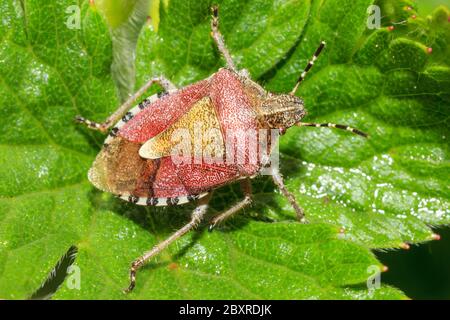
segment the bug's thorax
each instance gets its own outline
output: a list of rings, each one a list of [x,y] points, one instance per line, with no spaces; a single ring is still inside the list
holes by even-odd
[[[288,94],[279,94],[268,92],[262,88],[259,84],[246,77],[242,77],[241,80],[246,92],[252,103],[257,113],[259,123],[261,127],[269,129],[278,129],[282,132],[300,122],[307,113],[302,99],[296,96]]]

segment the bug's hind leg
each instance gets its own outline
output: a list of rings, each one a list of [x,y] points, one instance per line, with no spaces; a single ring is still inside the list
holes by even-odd
[[[228,68],[233,70],[233,71],[237,72],[237,71],[236,67],[228,50],[225,44],[224,39],[222,35],[219,30],[219,7],[216,5],[212,7],[213,16],[211,24],[212,34],[213,37],[219,50],[223,56],[226,62]]]
[[[244,193],[244,199],[236,204],[232,207],[226,211],[213,218],[211,222],[209,227],[209,231],[212,231],[215,227],[216,226],[223,221],[229,218],[244,208],[252,203],[252,192],[250,179],[247,178],[241,182],[241,187]]]
[[[153,78],[149,81],[134,94],[124,103],[111,115],[102,123],[94,122],[85,118],[81,116],[76,116],[75,121],[86,125],[90,128],[94,130],[98,130],[104,132],[106,132],[111,126],[122,118],[128,110],[132,107],[136,100],[140,98],[153,84],[157,83],[166,91],[173,90],[177,87],[164,77],[157,77]]]
[[[195,229],[202,220],[207,211],[212,194],[212,192],[204,198],[200,199],[197,208],[195,208],[191,215],[191,221],[173,234],[165,240],[155,246],[149,251],[139,258],[134,261],[131,266],[130,271],[130,282],[129,287],[124,291],[127,293],[131,292],[134,288],[136,283],[136,273],[144,264],[157,255],[165,249],[172,243],[193,229]]]
[[[290,192],[287,189],[284,183],[283,179],[281,175],[278,171],[274,170],[272,172],[272,177],[274,182],[277,186],[283,195],[289,202],[295,211],[297,216],[297,219],[302,223],[307,223],[307,222],[304,211],[299,205],[296,200],[294,195]]]

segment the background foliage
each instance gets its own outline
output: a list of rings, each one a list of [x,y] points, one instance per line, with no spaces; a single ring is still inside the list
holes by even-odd
[[[150,7],[146,1],[135,1],[132,9],[119,7],[122,16],[117,17],[114,8],[100,5],[96,10],[81,0],[81,29],[70,29],[66,24],[71,1],[46,2],[5,0],[0,4],[3,15],[0,25],[0,162],[0,298],[27,298],[40,286],[61,256],[74,244],[79,249],[75,264],[81,269],[81,290],[71,290],[64,284],[56,294],[55,298],[155,298],[340,298],[357,299],[380,298],[406,298],[401,291],[385,285],[371,295],[365,286],[370,266],[382,267],[370,249],[398,249],[408,243],[419,243],[433,239],[432,226],[449,224],[448,104],[450,99],[449,38],[448,10],[442,6],[429,17],[421,16],[412,1],[377,1],[384,13],[381,30],[366,29],[367,9],[373,0],[341,1],[220,1],[222,31],[238,65],[249,69],[254,78],[274,92],[289,91],[320,40],[327,40],[328,47],[299,91],[310,111],[307,120],[347,123],[370,133],[370,140],[331,130],[293,129],[281,141],[282,170],[291,189],[308,214],[311,225],[298,225],[290,207],[278,194],[267,176],[255,180],[256,205],[210,234],[202,228],[179,241],[138,274],[138,286],[132,295],[123,296],[130,261],[185,223],[193,206],[166,209],[138,208],[95,190],[87,181],[86,174],[103,140],[101,135],[75,125],[72,120],[77,113],[98,120],[105,118],[130,92],[152,76],[163,73],[181,86],[208,76],[223,64],[209,36],[210,1],[172,0],[159,8],[160,20],[158,34],[148,24],[137,37]],[[218,213],[242,195],[232,185],[216,192],[211,215]]]

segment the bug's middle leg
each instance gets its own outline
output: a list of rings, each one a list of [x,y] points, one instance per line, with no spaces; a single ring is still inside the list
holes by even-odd
[[[289,202],[295,211],[297,216],[298,220],[303,223],[307,223],[307,222],[304,211],[299,205],[296,200],[294,195],[290,192],[289,192],[284,183],[283,179],[281,175],[277,170],[273,170],[272,173],[272,178],[274,182],[277,186],[283,195]]]
[[[211,23],[212,35],[215,41],[219,51],[220,51],[224,58],[227,64],[227,67],[237,72],[237,69],[227,48],[223,37],[219,30],[219,19],[218,12],[219,14],[219,9],[217,5],[216,5],[212,7],[213,17]]]
[[[152,85],[156,83],[160,85],[167,93],[167,91],[176,89],[176,86],[167,79],[163,77],[157,77],[150,80],[143,86],[124,103],[111,115],[102,123],[98,123],[87,119],[81,116],[76,116],[75,119],[78,123],[81,123],[86,125],[90,128],[94,130],[98,130],[102,132],[106,132],[111,126],[122,118],[125,114],[133,105]]]
[[[216,226],[223,221],[229,218],[244,208],[252,203],[252,194],[251,183],[249,178],[245,179],[245,180],[241,181],[241,187],[244,193],[244,199],[236,204],[232,207],[226,211],[214,217],[210,224],[209,229],[211,232],[214,228]]]
[[[134,261],[131,266],[130,271],[130,286],[124,291],[127,293],[131,292],[134,289],[136,281],[136,274],[139,269],[144,266],[144,264],[167,248],[169,245],[190,231],[196,228],[203,218],[207,211],[212,194],[213,193],[209,193],[206,197],[199,200],[199,204],[192,213],[190,222],[174,233],[169,237],[165,240],[155,246],[149,251],[139,258]]]

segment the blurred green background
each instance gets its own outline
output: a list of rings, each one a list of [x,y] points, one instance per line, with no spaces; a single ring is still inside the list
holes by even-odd
[[[382,282],[392,285],[403,290],[411,299],[450,299],[450,227],[445,228],[435,229],[436,233],[441,235],[441,240],[417,246],[412,246],[410,250],[383,252],[376,252],[376,254],[383,263],[389,267],[389,271],[382,275]],[[418,9],[421,14],[430,14],[437,6],[442,5],[450,6],[450,0],[417,0],[418,5]]]
[[[431,13],[434,9],[435,8],[440,5],[445,5],[449,7],[450,7],[450,0],[416,0],[416,1],[418,4],[419,8],[419,12],[423,14],[427,14]]]

